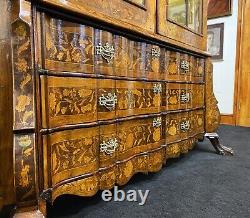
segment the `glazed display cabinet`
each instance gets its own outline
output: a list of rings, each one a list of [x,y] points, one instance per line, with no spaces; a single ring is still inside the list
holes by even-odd
[[[110,1],[92,0],[42,0],[32,1],[18,0],[14,1],[2,0],[0,5],[4,14],[0,23],[1,30],[0,47],[1,86],[0,99],[1,122],[0,167],[1,174],[0,187],[0,202],[1,206],[17,205],[17,211],[38,210],[46,217],[46,208],[62,195],[69,194],[83,196],[93,196],[98,190],[111,189],[114,185],[125,185],[135,173],[159,172],[168,159],[177,157],[191,150],[198,140],[202,141],[204,137],[208,137],[219,154],[234,153],[231,149],[221,145],[215,132],[220,122],[219,110],[213,92],[211,59],[206,52],[206,24],[207,0],[114,0]]]

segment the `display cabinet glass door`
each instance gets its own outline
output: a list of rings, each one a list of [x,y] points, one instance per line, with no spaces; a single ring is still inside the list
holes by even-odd
[[[207,0],[157,0],[157,33],[172,39],[179,42],[184,43],[189,45],[206,51],[206,39],[204,36],[206,35],[207,27],[206,10],[207,12]]]
[[[185,26],[191,29],[196,32],[201,32],[202,22],[202,0],[167,0],[168,2],[167,18],[177,23],[178,24]]]

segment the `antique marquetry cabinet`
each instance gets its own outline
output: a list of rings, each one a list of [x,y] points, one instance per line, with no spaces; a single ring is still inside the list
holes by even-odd
[[[159,171],[167,160],[188,152],[204,136],[208,136],[219,154],[232,153],[231,150],[219,144],[217,134],[210,134],[217,129],[219,122],[219,113],[212,86],[212,64],[206,52],[206,22],[207,4],[206,0],[77,0],[41,0],[33,1],[17,0],[13,1],[3,0],[0,5],[5,13],[0,22],[1,32],[0,44],[1,54],[0,62],[1,70],[1,104],[0,108],[1,114],[0,205],[17,205],[18,210],[40,210],[46,217],[46,207],[54,202],[57,197],[66,194],[85,196],[92,196],[99,190],[109,189],[116,185],[125,185],[136,172],[146,173]]]

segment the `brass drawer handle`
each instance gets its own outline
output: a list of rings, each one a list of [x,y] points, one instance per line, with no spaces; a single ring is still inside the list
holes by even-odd
[[[190,93],[184,93],[180,95],[180,99],[181,103],[186,103],[190,102],[191,98],[191,97]]]
[[[180,63],[180,67],[183,71],[184,70],[185,73],[189,72],[189,66],[190,68],[189,63],[189,62],[185,60],[182,60]]]
[[[158,118],[154,118],[153,121],[153,127],[159,128],[162,124],[162,120],[161,117],[156,117]]]
[[[100,55],[109,63],[111,62],[115,55],[115,50],[113,45],[110,45],[107,41],[105,45],[102,45],[102,43],[99,43],[96,47],[96,54],[99,55]]]
[[[180,124],[180,127],[181,131],[185,132],[189,130],[191,126],[190,123],[190,121],[188,120],[184,120],[186,121],[182,121]]]
[[[153,85],[153,92],[156,94],[158,94],[162,92],[162,87],[161,83],[157,83]]]
[[[115,93],[114,94],[110,93],[108,93],[105,97],[103,93],[99,98],[99,105],[102,106],[106,107],[107,109],[111,111],[114,110],[115,106],[115,105],[117,102],[117,97]]]
[[[106,142],[107,141],[103,141],[100,145],[100,151],[106,153],[108,155],[109,155],[113,154],[118,146],[118,142],[116,138],[112,139],[110,139],[110,140]]]
[[[160,48],[152,48],[151,53],[152,57],[155,58],[159,58],[160,56]]]

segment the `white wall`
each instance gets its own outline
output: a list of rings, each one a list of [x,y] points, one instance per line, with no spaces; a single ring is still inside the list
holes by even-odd
[[[230,16],[214,19],[208,20],[208,25],[213,24],[220,23],[224,23],[224,54],[223,61],[213,61],[214,67],[214,92],[216,97],[218,101],[219,108],[221,113],[226,114],[233,114],[234,94],[234,87],[235,69],[236,51],[237,29],[238,4],[238,0],[233,0],[233,12],[232,16]]]

